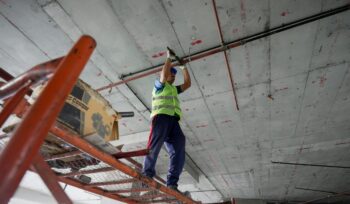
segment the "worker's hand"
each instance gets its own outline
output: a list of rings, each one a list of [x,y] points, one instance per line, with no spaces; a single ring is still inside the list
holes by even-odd
[[[175,59],[175,57],[174,53],[173,53],[168,50],[167,53],[167,58],[173,60]]]
[[[180,65],[186,66],[185,65],[185,60],[184,62],[183,58],[179,58],[178,60]]]
[[[183,70],[187,68],[186,66],[182,65],[178,67],[182,70]]]

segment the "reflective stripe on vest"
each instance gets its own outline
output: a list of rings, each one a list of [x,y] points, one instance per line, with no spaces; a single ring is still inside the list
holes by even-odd
[[[175,96],[156,96],[151,98],[154,100],[163,99],[177,99],[177,97]]]
[[[179,109],[177,106],[173,105],[161,105],[157,106],[152,106],[153,111],[154,110],[158,110],[162,108],[175,109]]]
[[[180,102],[179,102],[177,90],[175,86],[173,86],[166,82],[164,87],[162,91],[157,93],[155,88],[152,93],[152,110],[151,117],[158,114],[165,114],[170,115],[172,116],[177,115],[181,118],[182,113],[180,107]]]

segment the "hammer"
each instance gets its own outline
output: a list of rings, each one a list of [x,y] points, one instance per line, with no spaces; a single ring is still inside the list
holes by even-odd
[[[179,58],[175,53],[173,50],[168,47],[167,46],[168,51],[172,54],[171,55],[175,56],[175,59],[181,64],[179,65],[183,65],[186,63],[182,60],[184,59]]]

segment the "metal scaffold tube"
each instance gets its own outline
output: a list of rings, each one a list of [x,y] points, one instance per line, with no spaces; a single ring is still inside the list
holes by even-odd
[[[0,203],[8,203],[10,199],[13,195],[23,176],[31,164],[38,153],[40,147],[47,135],[48,131],[54,122],[64,104],[66,98],[70,93],[78,78],[94,49],[96,45],[95,40],[89,36],[82,36],[70,51],[59,63],[47,85],[37,100],[29,110],[20,124],[15,130],[12,137],[0,156]],[[18,86],[18,81],[14,81],[10,87],[1,90],[10,90],[10,92],[2,91],[4,98],[12,94],[12,88]],[[42,73],[50,74],[43,69],[43,73],[35,69],[35,73],[40,72],[39,77],[46,77]],[[22,84],[26,78],[22,77],[20,81]],[[32,76],[30,73],[26,76]],[[64,83],[61,82],[64,78]]]
[[[40,154],[36,154],[38,155],[35,157],[32,165],[34,170],[38,173],[52,194],[56,199],[57,202],[61,204],[71,204],[73,203],[65,193],[63,189],[59,185],[57,177],[48,165],[44,160]]]

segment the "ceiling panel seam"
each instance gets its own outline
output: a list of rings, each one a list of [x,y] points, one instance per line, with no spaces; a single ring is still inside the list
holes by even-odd
[[[163,0],[158,0],[162,7],[167,17],[172,29],[174,33],[178,43],[181,48],[182,54],[183,55],[185,55],[185,52],[182,46],[177,33],[175,30],[175,29],[172,23],[170,22],[172,22],[168,13],[165,6],[164,5],[162,1]]]
[[[45,51],[44,51],[30,38],[29,37],[22,29],[17,26],[9,19],[3,14],[0,11],[0,15],[5,19],[15,28],[27,39],[39,50],[48,58],[46,59],[53,59],[49,56],[48,55]]]
[[[125,23],[116,11],[111,0],[106,0],[108,4],[109,4],[112,9],[113,13],[116,18],[120,23],[127,33],[133,40],[135,44],[135,45],[137,48],[138,49],[143,53],[144,59],[151,65],[149,66],[154,66],[152,62],[150,61],[148,57],[145,53],[141,46],[138,43],[136,39],[129,31],[125,25]]]
[[[40,5],[43,11],[46,15],[54,20],[50,14],[46,11],[45,7],[49,6],[51,4],[56,3],[64,13],[68,16],[69,16],[67,12],[65,10],[60,4],[58,1],[50,1],[43,5]],[[103,75],[108,81],[112,82],[113,81],[109,79],[108,76],[106,76],[101,68],[95,64],[94,60],[90,59],[90,62],[95,65],[95,66]],[[95,53],[96,53],[102,57],[107,64],[111,67],[112,67],[108,61],[108,60],[104,58],[102,54],[100,53],[98,49],[95,49]],[[73,44],[74,40],[65,30],[60,27],[61,29],[64,34],[70,39]],[[70,18],[75,27],[77,28],[80,33],[81,36],[82,34],[82,32],[79,26],[74,22],[72,18]],[[118,75],[119,75],[117,72],[115,73]],[[57,25],[59,25],[58,22]],[[114,70],[112,69],[111,69],[112,71]]]
[[[44,2],[46,3],[42,5],[38,2],[39,5],[44,13],[50,18],[55,21],[50,14],[46,11],[45,7],[49,6],[52,4],[57,4],[64,13],[68,16],[69,16],[62,6],[56,1],[51,1],[47,2]],[[110,80],[108,76],[106,76],[102,69],[98,66],[96,64],[93,59],[88,60],[93,64],[96,68],[104,77],[107,81],[112,82],[112,80]],[[59,23],[56,22],[58,26],[60,26],[62,32],[70,39],[73,44],[75,40],[61,27]],[[80,33],[81,36],[82,34],[81,30],[79,27],[74,21],[70,18],[75,27],[77,28]],[[95,49],[95,53],[99,55],[104,58],[101,54],[97,49]],[[110,65],[108,61],[105,58],[104,61],[109,65]]]
[[[268,96],[270,96],[272,97],[271,93],[272,81],[271,76],[272,78],[271,55],[271,36],[266,37],[266,38],[268,41],[268,63],[267,61],[268,69],[268,85],[267,83]],[[269,110],[268,111],[269,122],[268,125],[268,137],[270,141],[270,146],[269,157],[272,158],[272,152],[273,142],[271,135],[271,127],[272,115],[271,108],[272,104],[272,100],[269,100],[268,105]],[[267,27],[264,27],[270,29],[271,17],[271,9],[270,0],[268,0],[267,3],[268,10],[266,20],[267,18],[267,21],[265,25]],[[267,182],[269,185],[270,183],[270,176],[268,173]],[[264,198],[264,188],[262,188],[261,197]],[[263,182],[262,179],[263,175],[260,175],[260,182],[261,186]],[[269,174],[270,172],[270,167],[268,170]],[[261,169],[262,171],[262,166]]]
[[[345,74],[344,74],[342,79],[341,84],[336,93],[332,104],[331,104],[329,109],[328,114],[326,114],[328,117],[326,120],[325,126],[328,127],[329,122],[330,118],[331,117],[329,117],[337,100],[338,98],[338,94],[341,89],[343,86],[346,78],[349,73],[350,69],[350,66],[347,66],[347,70]],[[320,171],[323,172],[321,171],[326,171],[326,169],[325,168],[321,168]]]
[[[95,50],[95,51],[106,63],[108,65],[112,68],[113,67],[107,59],[103,56],[99,50],[98,46]],[[111,79],[109,79],[109,77],[105,75],[100,67],[96,65],[93,59],[89,59],[102,74],[103,72],[103,76],[111,83],[113,83]],[[131,88],[127,85],[128,88],[145,108],[149,111],[149,109],[144,103],[135,93]],[[44,5],[47,6],[52,3],[58,3],[57,4],[67,16],[69,16],[65,9],[64,9],[60,3],[55,1],[55,2],[52,1]],[[148,121],[150,119],[146,118],[142,113],[141,115],[141,110],[139,110],[128,100],[128,102],[144,119]],[[80,33],[82,33],[81,29],[72,18],[70,18],[75,27],[77,28]],[[128,99],[129,98],[119,90],[118,87],[115,87],[120,93],[123,97]],[[65,30],[61,29],[66,35],[69,38],[73,41],[74,41],[72,38]],[[120,74],[116,71],[114,69],[110,69],[117,74],[119,79],[120,79]],[[49,16],[50,16],[45,9],[43,9],[44,12]],[[44,6],[40,6],[43,8],[45,7]]]
[[[286,198],[289,192],[289,188],[292,184],[292,180],[293,181],[297,170],[297,166],[295,166],[291,176],[288,184],[287,185],[284,197],[284,199],[288,199]],[[318,23],[315,35],[317,36],[314,39],[312,50],[312,57],[310,58],[309,65],[309,69],[311,69],[312,60],[315,55],[314,56],[315,48],[315,43],[317,38],[319,34],[319,32],[317,32],[320,28],[319,24],[319,20]],[[302,143],[298,152],[298,154],[299,156],[304,148],[305,135],[303,135],[302,138]],[[336,101],[336,98],[338,95],[340,88],[339,88],[336,93],[335,99],[331,101],[333,102],[330,106],[330,107],[329,114]],[[346,75],[345,73],[342,79],[341,84],[343,84]],[[329,63],[328,65],[324,66],[325,69],[331,67]],[[308,77],[309,75],[313,70],[309,70],[308,73]],[[338,64],[344,64],[344,62],[339,62],[341,63],[335,63]],[[334,44],[335,40],[334,40],[331,46],[331,48]],[[297,157],[297,162],[299,161],[299,157]],[[305,84],[305,87],[306,85],[307,84],[307,80]],[[338,36],[339,32],[339,30],[337,33]],[[305,88],[304,91],[305,92],[306,87]],[[319,69],[320,68],[316,69],[319,70]],[[302,105],[303,107],[303,102]],[[329,61],[328,59],[327,61]],[[294,135],[295,137],[295,134]]]
[[[320,24],[320,20],[317,20],[317,26],[315,30],[315,37],[313,41],[311,52],[312,52],[311,56],[313,56],[309,59],[307,75],[306,78],[304,88],[300,105],[300,108],[298,113],[298,117],[294,131],[293,136],[294,137],[296,136],[297,130],[299,126],[301,114],[302,113],[304,100],[309,77],[310,75],[310,71],[312,63],[312,59],[314,55],[314,50],[316,42],[317,36],[317,31],[319,30]],[[290,188],[294,179],[297,169],[298,166],[294,166],[291,173],[290,178],[288,182],[285,187],[285,191],[283,196],[283,200],[285,200],[286,199],[289,192],[289,188]],[[298,154],[297,157],[296,162],[299,162],[300,155],[303,149],[304,144],[305,140],[305,135],[303,135],[302,139],[302,143],[298,152],[296,153]],[[321,9],[322,12],[324,2],[322,2]]]
[[[241,28],[243,32],[245,31],[246,27],[246,16],[245,5],[244,1],[240,0],[240,19],[242,23]],[[250,62],[251,58],[249,52],[246,45],[242,45],[244,50],[244,58],[246,66],[248,73],[252,73]],[[255,117],[256,112],[257,112],[256,107],[257,105],[255,96],[253,96],[253,101],[254,107],[253,111]],[[255,135],[254,139],[257,144],[258,148],[260,145],[259,138],[257,137],[258,135],[256,131],[254,131]],[[260,188],[261,190],[261,183],[260,181],[258,184],[258,192],[253,186],[254,194],[261,193]],[[247,134],[244,127],[243,129],[242,127],[242,132],[246,141],[249,137],[250,136],[245,134]],[[239,117],[242,124],[242,118],[245,118],[241,115],[244,115],[244,111],[239,111]],[[255,87],[256,86],[252,86],[248,88],[254,93],[256,92]],[[242,159],[242,151],[239,151],[239,155],[242,161],[243,166],[245,164],[244,163]],[[258,155],[259,159],[262,160],[262,156],[261,151]],[[254,117],[253,122],[254,120],[254,124],[256,123],[257,119],[258,118]],[[260,162],[260,171],[262,168],[262,166]],[[251,173],[250,173],[248,178],[252,177]],[[248,80],[251,81],[250,77],[248,75]],[[252,170],[251,168],[252,172],[254,172],[253,168]],[[261,181],[261,177],[260,180]]]

